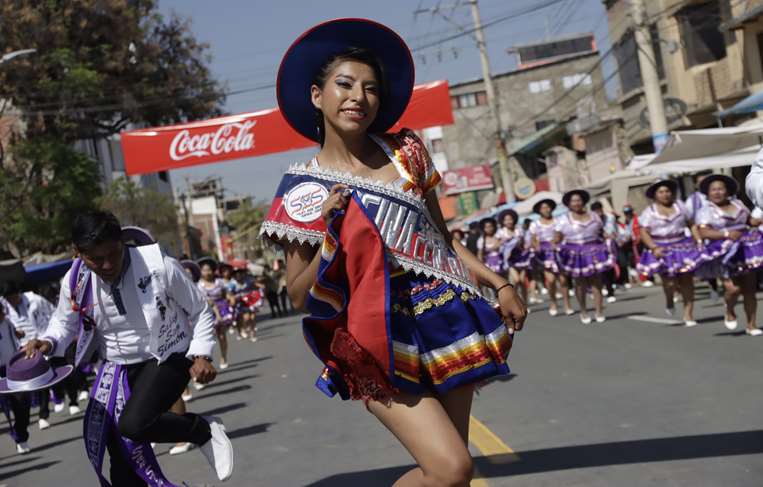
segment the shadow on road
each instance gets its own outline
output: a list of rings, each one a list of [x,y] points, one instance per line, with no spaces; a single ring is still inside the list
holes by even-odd
[[[495,455],[475,458],[476,467],[483,478],[491,478],[531,474],[563,470],[605,466],[683,460],[702,458],[757,454],[763,453],[763,430],[748,431],[638,440],[572,446],[516,452],[520,461],[513,455]],[[311,483],[308,487],[347,487],[361,485],[365,487],[387,486],[415,465],[408,465],[339,474]]]
[[[697,324],[698,323],[718,322],[722,322],[724,319],[724,315],[719,315],[717,316],[713,316],[702,318],[697,320]]]
[[[10,478],[29,472],[34,471],[46,469],[61,462],[59,461],[52,461],[50,462],[46,462],[41,464],[33,465],[12,471],[0,473],[0,480],[4,480]]]
[[[256,366],[259,362],[272,359],[272,356],[265,356],[240,362],[236,362],[227,369],[223,370],[218,370],[218,375],[232,372],[244,370],[244,369]]]
[[[485,380],[485,385],[495,382],[508,382],[516,378],[517,374],[513,373],[509,373],[511,374],[496,376],[492,377],[486,381]]]
[[[209,393],[203,393],[198,396],[194,396],[194,400],[198,400],[207,399],[215,396],[235,393],[240,392],[251,389],[253,386],[246,384],[227,389],[219,390]]]
[[[214,381],[208,385],[205,389],[209,389],[216,388],[222,386],[231,384],[253,378],[259,377],[259,374],[250,374],[243,376],[234,378],[221,381]]]
[[[624,313],[612,315],[609,315],[605,313],[605,315],[608,321],[615,320],[623,318],[632,317],[636,317],[647,314],[644,312],[627,312],[629,313]]]
[[[714,336],[719,337],[737,337],[744,336],[745,334],[745,330],[743,329],[740,331],[731,331],[715,333]]]
[[[205,411],[199,414],[207,416],[212,415],[220,415],[236,410],[246,407],[247,403],[243,402],[237,402],[239,403],[234,403]]]
[[[270,427],[276,423],[272,423],[268,422],[252,425],[247,427],[241,428],[228,432],[228,437],[231,439],[239,438],[267,432]]]
[[[0,465],[0,469],[3,469],[29,462],[38,460],[42,457],[34,456],[26,456],[11,462],[4,463]]]

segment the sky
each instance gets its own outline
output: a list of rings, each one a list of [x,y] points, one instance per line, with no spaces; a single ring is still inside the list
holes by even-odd
[[[232,114],[276,107],[275,89],[265,87],[274,83],[281,56],[296,37],[312,26],[326,20],[341,17],[364,17],[383,23],[398,32],[413,50],[417,84],[446,78],[452,83],[481,77],[480,57],[474,39],[468,35],[444,43],[439,40],[457,33],[460,26],[473,26],[468,0],[385,0],[381,1],[297,0],[159,0],[160,10],[166,15],[173,12],[191,21],[191,28],[197,39],[208,44],[212,60],[210,65],[213,77],[227,84],[227,91],[246,91],[228,97],[224,109]],[[605,52],[609,47],[606,12],[601,0],[478,0],[483,24],[498,21],[484,30],[493,74],[515,69],[516,59],[506,51],[512,46],[578,33],[594,32],[600,52]],[[195,181],[211,176],[221,176],[228,195],[248,195],[257,200],[270,200],[283,173],[291,163],[307,161],[317,149],[306,149],[277,154],[170,171],[174,186],[182,191],[186,186],[186,180]],[[417,10],[431,9],[439,5],[439,13],[413,13]],[[614,68],[605,61],[605,76]]]

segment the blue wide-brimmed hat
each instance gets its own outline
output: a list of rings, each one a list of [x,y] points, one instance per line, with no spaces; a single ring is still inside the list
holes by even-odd
[[[401,117],[407,106],[412,94],[415,76],[413,60],[409,48],[398,34],[384,25],[367,19],[353,18],[343,18],[325,22],[311,28],[294,41],[282,59],[277,78],[277,95],[279,107],[286,121],[300,134],[315,141],[319,140],[310,89],[317,74],[328,59],[352,47],[366,49],[374,53],[381,67],[385,92],[375,119],[368,129],[368,133],[383,133],[390,129]]]
[[[56,367],[51,367],[47,359],[38,351],[33,357],[26,359],[26,351],[20,351],[13,355],[6,366],[6,377],[0,379],[0,394],[5,394],[45,389],[58,383],[67,377],[73,370],[73,365],[67,365]]]

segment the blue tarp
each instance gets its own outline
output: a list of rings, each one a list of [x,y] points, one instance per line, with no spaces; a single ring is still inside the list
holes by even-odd
[[[66,260],[39,264],[33,264],[24,266],[26,273],[25,280],[25,284],[34,285],[44,284],[53,281],[60,280],[70,268],[73,262],[70,258]]]
[[[718,117],[725,117],[731,115],[750,113],[752,113],[763,110],[763,91],[761,91],[745,98],[730,108],[718,113]]]

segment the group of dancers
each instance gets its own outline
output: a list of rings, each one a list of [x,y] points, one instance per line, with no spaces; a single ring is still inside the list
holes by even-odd
[[[682,202],[678,197],[678,182],[669,179],[657,181],[646,189],[645,195],[651,202],[635,220],[642,250],[636,257],[635,267],[641,278],[650,281],[659,276],[664,292],[666,314],[673,316],[678,295],[683,304],[683,321],[688,328],[698,325],[694,315],[694,277],[707,281],[715,289],[716,280],[721,280],[725,307],[724,325],[730,330],[737,329],[738,321],[735,306],[741,295],[746,316],[745,334],[759,337],[763,332],[756,326],[756,309],[757,271],[763,267],[763,237],[758,228],[763,220],[753,217],[749,209],[736,197],[739,187],[733,178],[718,174],[697,177],[698,191]],[[532,209],[538,216],[526,230],[518,226],[519,218],[514,210],[500,212],[498,219],[486,218],[481,221],[482,236],[476,241],[477,252],[483,262],[494,271],[505,275],[522,290],[522,295],[532,303],[536,284],[532,276],[543,274],[543,283],[549,297],[549,315],[558,316],[557,297],[563,298],[565,316],[574,314],[569,299],[568,289],[572,283],[579,306],[581,323],[604,322],[604,295],[609,294],[610,303],[615,301],[612,288],[607,294],[605,286],[612,282],[611,273],[618,264],[623,232],[617,226],[613,217],[604,214],[599,203],[595,212],[586,208],[591,197],[587,191],[576,189],[563,194],[562,202],[568,211],[554,218],[556,202],[550,199],[539,201]],[[593,295],[594,317],[589,315],[586,299],[589,292]],[[456,238],[463,238],[464,232],[456,231]]]
[[[516,332],[523,329],[528,312],[519,292],[530,268],[541,268],[552,301],[551,314],[558,314],[555,285],[562,291],[565,314],[572,311],[565,289],[573,284],[585,324],[593,321],[586,308],[586,292],[593,290],[596,322],[604,321],[601,277],[616,265],[605,221],[586,208],[591,196],[581,189],[564,194],[565,215],[552,218],[556,203],[546,199],[535,206],[541,218],[524,232],[512,211],[500,216],[502,228],[487,220],[475,255],[447,230],[434,189],[441,179],[422,141],[410,129],[388,134],[408,105],[414,87],[414,66],[409,48],[393,30],[367,19],[330,20],[306,31],[289,47],[278,70],[277,91],[280,112],[293,129],[321,146],[313,160],[292,167],[284,174],[260,234],[284,251],[286,291],[294,307],[308,311],[302,325],[308,347],[321,362],[316,387],[327,396],[357,400],[392,433],[418,464],[395,482],[396,487],[438,485],[469,486],[474,466],[468,447],[470,411],[476,385],[509,373],[508,357]],[[225,329],[235,323],[242,339],[255,337],[253,310],[245,300],[249,290],[226,266],[207,261],[182,263],[163,254],[156,243],[126,247],[117,218],[101,211],[79,215],[73,224],[72,239],[79,256],[64,280],[58,305],[46,330],[9,359],[0,391],[39,388],[71,371],[51,364],[43,356],[60,356],[68,344],[76,341],[75,367],[96,347],[103,359],[85,417],[85,451],[102,485],[109,485],[101,470],[106,449],[110,456],[110,481],[113,486],[170,485],[150,448],[150,442],[187,442],[198,446],[221,481],[233,474],[233,450],[221,419],[177,410],[176,403],[191,379],[204,385],[216,378],[212,357],[216,336],[224,350]],[[649,188],[654,203],[642,217],[647,251],[641,261],[642,273],[663,275],[666,292],[684,292],[686,325],[692,326],[690,280],[683,275],[701,271],[724,281],[727,327],[736,326],[734,303],[743,294],[748,315],[748,334],[757,335],[751,273],[763,265],[763,243],[747,210],[734,199],[735,182],[722,176],[710,176],[699,187],[708,200],[691,219],[676,199],[675,183],[663,180]]]

